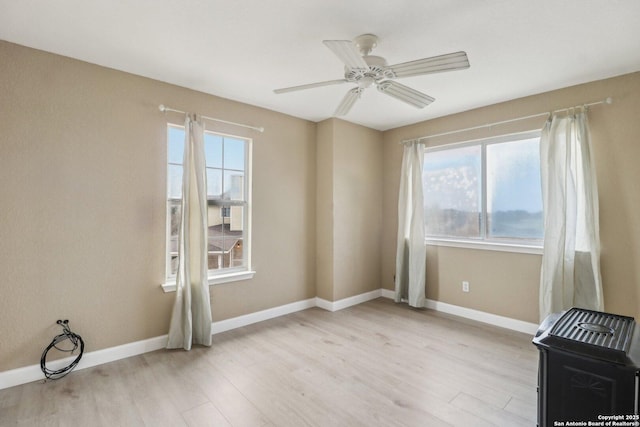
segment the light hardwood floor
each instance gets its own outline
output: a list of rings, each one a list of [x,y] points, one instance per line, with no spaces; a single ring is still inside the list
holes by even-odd
[[[195,347],[192,351],[158,351],[75,372],[60,380],[27,384],[0,391],[0,426],[45,426],[358,426],[536,426],[537,353],[530,336],[426,310],[414,310],[385,299],[379,299],[333,313],[315,308],[216,335],[212,348]]]

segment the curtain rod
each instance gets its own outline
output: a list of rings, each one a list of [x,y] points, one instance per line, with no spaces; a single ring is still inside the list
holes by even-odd
[[[202,115],[199,116],[202,118],[208,120],[232,125],[246,128],[254,130],[261,132],[264,132],[264,127],[257,127],[239,123],[237,123],[220,119],[210,117]],[[161,104],[158,107],[161,112],[173,112],[181,114],[187,114],[187,112],[171,108]]]
[[[417,141],[419,142],[425,139],[449,135],[474,130],[481,129],[487,127],[495,126],[542,116],[546,115],[550,116],[555,113],[566,111],[576,108],[593,106],[603,104],[612,104],[613,100],[612,97],[608,97],[603,100],[580,105],[572,107],[568,107],[555,110],[548,112],[539,113],[531,115],[495,122],[466,128],[428,135],[417,138],[400,141],[401,144],[405,144],[413,141]]]

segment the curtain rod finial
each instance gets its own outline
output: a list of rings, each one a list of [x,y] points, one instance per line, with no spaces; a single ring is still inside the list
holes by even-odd
[[[607,97],[604,101],[604,103],[609,105],[613,103],[613,98],[611,97]]]
[[[161,112],[165,112],[166,107],[162,104],[160,104],[159,107],[158,107]]]

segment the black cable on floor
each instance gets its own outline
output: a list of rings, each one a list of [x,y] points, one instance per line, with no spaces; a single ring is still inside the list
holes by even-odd
[[[52,341],[45,349],[42,354],[40,363],[42,371],[47,379],[58,379],[63,377],[76,367],[83,354],[84,348],[84,343],[81,337],[77,334],[73,333],[68,325],[69,320],[58,320],[57,324],[61,325],[63,329],[62,333],[54,337]],[[53,348],[63,352],[73,353],[80,346],[80,352],[76,358],[67,366],[57,370],[51,370],[46,367],[46,357],[48,352]],[[67,348],[59,347],[58,344],[68,340],[72,344],[72,348]]]

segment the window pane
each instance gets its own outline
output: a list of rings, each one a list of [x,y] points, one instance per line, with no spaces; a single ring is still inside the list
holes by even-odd
[[[543,224],[539,148],[539,137],[525,140],[502,143],[490,144],[486,147],[487,165],[487,185],[488,237],[503,238],[543,239]]]
[[[223,138],[220,136],[208,133],[205,133],[204,141],[205,155],[206,166],[212,168],[222,168],[222,150]]]
[[[168,164],[168,199],[180,199],[182,192],[182,183],[183,167],[180,165]]]
[[[244,200],[244,175],[242,172],[232,171],[225,170],[224,175],[224,198],[227,198],[231,200]]]
[[[170,201],[168,207],[169,213],[169,250],[170,274],[175,276],[178,266],[178,235],[181,218],[181,201]]]
[[[206,172],[207,176],[207,192],[208,198],[214,198],[218,199],[222,198],[222,169],[215,169],[207,168]]]
[[[209,270],[214,269],[240,267],[246,267],[246,255],[243,249],[244,245],[244,206],[209,206],[209,220],[210,218],[208,233],[208,256]]]
[[[183,163],[184,147],[184,141],[185,135],[184,128],[169,126],[168,129],[168,163]]]
[[[425,207],[425,226],[426,234],[431,236],[481,238],[481,145],[443,150],[426,151],[424,159],[423,184]]]
[[[232,169],[242,171],[244,171],[245,157],[245,141],[226,137],[224,140],[224,169]]]

